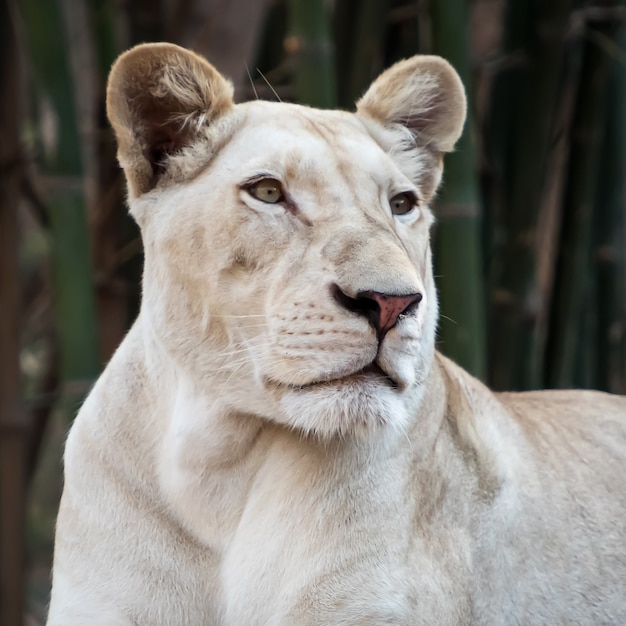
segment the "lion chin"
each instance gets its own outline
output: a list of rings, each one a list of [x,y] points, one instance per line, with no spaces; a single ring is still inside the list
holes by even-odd
[[[362,381],[360,375],[339,380],[287,391],[280,400],[281,422],[295,429],[327,439],[337,436],[344,437],[358,437],[373,436],[378,428],[389,427],[400,430],[404,429],[408,421],[405,404],[399,396],[399,392],[384,379]]]
[[[408,417],[406,410],[406,404],[397,383],[376,364],[372,363],[354,373],[315,381],[297,386],[279,383],[267,379],[266,385],[281,390],[279,404],[281,413],[277,421],[305,433],[327,440],[337,436],[362,438],[368,435],[374,435],[379,428],[386,427],[401,429],[405,428]]]

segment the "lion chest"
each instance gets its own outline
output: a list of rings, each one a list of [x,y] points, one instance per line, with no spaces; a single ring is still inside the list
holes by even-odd
[[[236,530],[224,552],[220,567],[221,609],[225,624],[450,624],[463,623],[469,614],[467,595],[468,541],[463,532],[422,520],[411,493],[410,476],[402,473],[400,457],[372,459],[358,469],[294,448],[291,455],[282,453],[279,462],[269,464],[259,471]]]

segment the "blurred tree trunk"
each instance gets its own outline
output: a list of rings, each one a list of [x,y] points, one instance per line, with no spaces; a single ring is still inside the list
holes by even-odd
[[[467,29],[468,9],[466,0],[441,0],[431,4],[433,31],[433,51],[449,60],[458,72],[466,87],[469,101],[468,119],[465,130],[454,152],[446,157],[443,183],[435,209],[437,220],[435,240],[435,273],[439,278],[439,295],[441,315],[439,337],[441,350],[473,374],[483,379],[486,375],[485,300],[481,240],[481,213],[478,193],[476,153],[473,135],[468,34]]]
[[[168,39],[165,26],[168,22],[167,7],[167,2],[163,0],[131,0],[116,8],[116,10],[125,13],[128,18],[128,40],[123,47],[127,47],[135,43],[162,41]],[[183,5],[189,5],[189,0],[173,0],[173,2]]]
[[[588,356],[595,354],[592,345],[592,326],[585,322],[591,308],[593,288],[591,266],[592,227],[595,202],[598,197],[598,183],[600,174],[601,152],[607,109],[607,88],[613,61],[612,52],[618,49],[615,40],[618,22],[615,15],[608,10],[608,3],[603,2],[601,12],[596,16],[592,11],[587,15],[582,34],[583,40],[582,60],[578,92],[571,135],[571,153],[564,199],[562,228],[548,351],[548,385],[556,387],[591,386],[592,363],[587,363],[587,371],[578,369],[581,350]],[[605,213],[609,207],[597,206],[595,211]],[[609,160],[619,159],[619,155],[610,155]]]
[[[19,361],[21,330],[21,290],[18,257],[19,237],[17,219],[21,173],[23,162],[19,136],[23,106],[20,96],[22,92],[20,81],[22,64],[17,42],[15,5],[9,0],[2,0],[0,7],[0,41],[2,46],[0,73],[0,135],[3,139],[0,143],[0,623],[4,626],[20,626],[22,622],[24,595],[25,453],[25,427],[21,406],[20,365]]]
[[[167,32],[169,39],[190,48],[203,55],[222,73],[234,82],[237,97],[242,93],[244,84],[248,80],[247,69],[255,53],[261,28],[270,0],[178,0],[169,3],[169,11],[171,18],[168,22],[173,25]],[[255,78],[255,72],[251,70],[251,75]]]
[[[490,131],[491,161],[499,166],[496,199],[497,239],[503,240],[498,262],[493,269],[494,280],[490,342],[490,382],[496,389],[525,389],[540,386],[542,379],[542,361],[543,351],[536,348],[543,341],[539,334],[542,316],[547,314],[549,295],[539,290],[537,255],[539,209],[546,182],[545,177],[553,137],[551,132],[557,101],[565,47],[564,40],[573,0],[558,0],[529,3],[524,0],[510,0],[507,9],[502,68],[495,82],[492,108],[494,116]]]
[[[334,67],[334,49],[331,36],[329,4],[324,0],[287,0],[289,15],[289,35],[286,41],[287,52],[292,58],[294,73],[293,79],[297,101],[315,107],[329,108],[337,106],[336,85]]]

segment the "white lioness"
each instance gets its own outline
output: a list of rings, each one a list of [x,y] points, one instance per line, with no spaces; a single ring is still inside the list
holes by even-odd
[[[121,56],[111,72],[107,106],[128,183],[131,210],[142,229],[145,246],[144,294],[140,316],[86,401],[70,433],[65,457],[66,481],[58,520],[50,626],[450,625],[626,624],[626,399],[591,392],[495,394],[434,350],[437,303],[429,249],[430,201],[441,178],[441,154],[451,150],[463,127],[466,100],[459,78],[443,59],[425,56],[411,57],[383,73],[360,101],[355,114],[264,101],[233,105],[231,86],[204,59],[170,44],[141,45]]]

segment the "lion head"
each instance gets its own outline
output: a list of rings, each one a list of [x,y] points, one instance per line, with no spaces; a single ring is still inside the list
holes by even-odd
[[[397,63],[378,78],[358,103],[356,113],[319,110],[288,103],[256,101],[234,105],[232,87],[208,62],[193,53],[170,44],[145,44],[128,51],[117,60],[108,83],[108,113],[119,143],[119,160],[127,177],[130,209],[141,228],[146,253],[140,318],[146,337],[166,365],[190,380],[194,390],[218,396],[226,407],[323,437],[356,433],[385,423],[402,429],[411,406],[418,401],[434,355],[437,301],[432,271],[429,232],[434,219],[429,204],[441,179],[442,155],[452,149],[462,130],[466,108],[463,86],[451,66],[439,57],[417,56]]]

